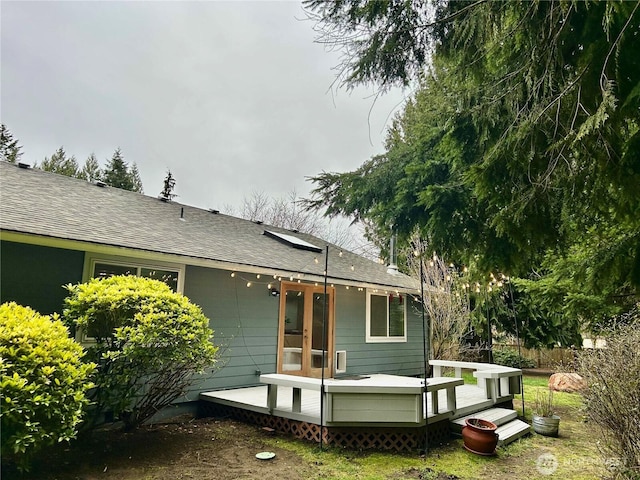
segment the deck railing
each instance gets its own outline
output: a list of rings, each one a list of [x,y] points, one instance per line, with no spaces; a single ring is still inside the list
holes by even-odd
[[[429,363],[433,368],[433,373],[434,377],[439,377],[443,376],[443,367],[452,368],[455,370],[455,377],[462,377],[462,369],[473,370],[473,376],[478,379],[478,386],[484,390],[487,399],[491,400],[495,403],[506,397],[521,393],[521,384],[522,370],[514,368],[499,365],[475,362],[452,361],[446,360],[430,360]]]

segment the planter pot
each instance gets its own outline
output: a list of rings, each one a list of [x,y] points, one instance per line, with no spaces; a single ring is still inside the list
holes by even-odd
[[[549,436],[557,437],[559,427],[560,417],[556,415],[549,417],[542,417],[537,415],[533,415],[532,425],[535,432],[542,435]]]
[[[493,423],[489,421],[476,418],[472,418],[465,421],[466,425],[462,430],[462,435],[464,443],[464,448],[473,453],[481,455],[494,455],[498,440],[498,436],[495,432],[497,426]]]

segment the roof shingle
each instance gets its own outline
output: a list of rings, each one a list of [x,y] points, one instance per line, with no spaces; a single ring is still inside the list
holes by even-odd
[[[0,229],[6,231],[162,253],[296,273],[322,276],[324,269],[324,250],[327,242],[317,237],[266,225],[173,202],[163,202],[156,198],[111,187],[101,187],[85,181],[34,169],[24,169],[0,160]],[[417,282],[403,274],[389,274],[384,266],[348,251],[339,256],[341,248],[329,244],[329,277],[336,281],[343,280],[404,289],[416,289]],[[322,249],[322,254],[296,248],[263,234],[266,229],[296,237]]]

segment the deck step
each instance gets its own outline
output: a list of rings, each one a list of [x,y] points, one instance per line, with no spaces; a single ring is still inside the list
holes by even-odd
[[[517,413],[515,410],[503,408],[491,408],[486,410],[474,413],[452,420],[451,427],[454,433],[460,434],[465,424],[466,419],[475,418],[480,418],[494,423],[499,427],[517,418]]]
[[[460,436],[466,419],[471,418],[479,418],[493,422],[498,426],[496,432],[499,438],[497,446],[506,445],[531,432],[529,424],[518,419],[516,410],[501,408],[491,408],[486,410],[480,411],[451,421],[451,429],[453,434]]]
[[[521,437],[530,433],[531,429],[529,424],[518,419],[515,419],[499,427],[496,431],[499,437],[498,446],[506,445],[520,438]]]

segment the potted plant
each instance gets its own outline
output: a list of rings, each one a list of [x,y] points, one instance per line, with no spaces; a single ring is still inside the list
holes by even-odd
[[[470,418],[465,421],[465,425],[462,430],[462,435],[464,444],[464,448],[471,452],[481,455],[493,455],[498,442],[498,435],[496,432],[497,426],[492,422],[483,419],[475,418]]]
[[[534,404],[534,408],[532,425],[535,432],[547,436],[557,437],[558,433],[560,418],[559,416],[555,414],[555,406],[553,398],[553,390],[550,389],[545,391],[538,391],[536,394],[536,399]]]

